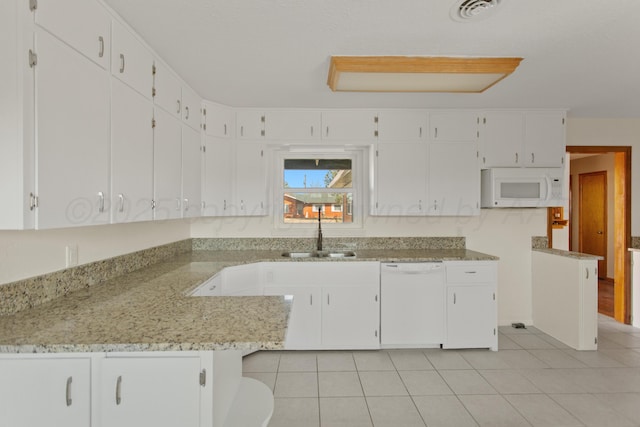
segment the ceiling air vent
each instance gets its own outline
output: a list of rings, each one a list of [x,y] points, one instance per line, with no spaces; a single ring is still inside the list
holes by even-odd
[[[475,21],[485,19],[494,13],[501,1],[502,0],[464,0],[461,2],[456,2],[451,9],[451,16],[454,20],[462,22],[471,21]]]

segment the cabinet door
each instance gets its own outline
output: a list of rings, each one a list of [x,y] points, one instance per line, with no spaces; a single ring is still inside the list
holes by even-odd
[[[475,348],[494,347],[496,342],[496,312],[495,287],[491,285],[476,284],[447,286],[447,335],[445,348]]]
[[[195,130],[200,131],[201,117],[201,98],[194,92],[186,87],[182,87],[182,114],[183,122]]]
[[[152,126],[153,110],[151,103],[135,91],[115,79],[112,83],[111,116],[111,200],[112,222],[117,223],[152,220],[153,174],[153,130]]]
[[[153,167],[153,182],[155,207],[154,212],[154,219],[173,219],[182,217],[181,181],[182,177],[182,155],[181,138],[182,126],[179,119],[157,107],[154,112],[155,120],[154,134]]]
[[[247,110],[239,110],[236,114],[236,132],[237,138],[244,139],[262,139],[265,135],[265,113],[261,111]]]
[[[262,144],[248,143],[241,143],[236,145],[236,192],[235,201],[237,214],[244,216],[257,216],[266,214],[266,197],[267,191],[266,182],[264,150]]]
[[[230,139],[218,138],[207,136],[205,144],[204,162],[203,199],[203,216],[225,216],[234,214],[233,208],[232,189],[234,170],[234,141]]]
[[[523,157],[524,125],[522,112],[505,111],[503,112],[488,112],[483,119],[483,127],[481,133],[481,168],[500,167],[519,167],[523,165]]]
[[[252,296],[263,295],[263,290],[260,281],[260,263],[250,263],[250,264],[228,267],[223,270],[222,285],[221,294],[225,296],[237,296],[239,295]]]
[[[322,140],[360,140],[367,141],[374,140],[376,136],[376,112],[367,111],[354,110],[352,111],[326,111],[322,112]]]
[[[380,312],[379,299],[379,287],[366,286],[322,287],[322,348],[354,348],[379,348],[380,343],[379,338]]]
[[[207,135],[222,138],[231,138],[235,136],[235,111],[232,109],[219,104],[205,103],[203,108],[203,112],[205,121],[204,128]]]
[[[477,112],[467,111],[453,111],[449,112],[443,112],[431,113],[429,116],[429,127],[430,129],[429,138],[434,141],[476,141],[478,137],[478,124],[479,120]]]
[[[429,149],[428,181],[429,185],[428,192],[429,197],[427,209],[429,215],[446,216],[459,216],[480,215],[480,169],[478,163],[476,143],[449,142],[451,143],[431,143]]]
[[[162,109],[176,118],[180,118],[182,114],[182,92],[181,84],[177,77],[164,65],[160,62],[155,62],[155,72],[153,76],[153,85],[154,104]]]
[[[525,139],[524,146],[525,152],[524,161],[526,166],[533,167],[563,167],[566,148],[565,127],[565,114],[562,112],[527,112],[525,115]]]
[[[294,140],[298,141],[319,140],[321,132],[321,119],[320,112],[316,111],[271,111],[266,114],[265,125],[265,135],[267,139],[274,140]]]
[[[111,70],[112,74],[121,80],[147,98],[151,99],[152,95],[153,81],[153,56],[138,39],[121,24],[114,20],[112,30],[112,53]]]
[[[285,349],[297,350],[312,349],[318,349],[321,345],[321,291],[319,287],[303,286],[267,286],[264,291],[264,295],[289,295],[293,297],[293,304],[289,319],[285,343]]]
[[[37,193],[39,198],[39,206],[37,210],[37,229],[108,223],[109,218],[106,196],[108,189],[109,151],[109,76],[104,70],[44,31],[40,30],[36,32],[36,46],[39,60],[35,68],[36,118]]]
[[[98,414],[101,427],[137,427],[141,426],[168,427],[199,427],[200,393],[199,375],[200,371],[200,357],[146,357],[142,358],[126,357],[105,358],[101,363],[98,400],[100,407]]]
[[[105,9],[94,0],[45,0],[38,2],[35,12],[35,22],[55,35],[106,70],[109,62],[111,35],[111,20]]]
[[[50,426],[83,427],[89,426],[91,421],[91,359],[42,359],[0,359],[0,426],[21,427]]]
[[[424,110],[391,110],[389,111],[381,111],[378,116],[378,123],[377,125],[379,141],[413,141],[426,139],[427,114]]]
[[[201,214],[201,169],[202,155],[200,133],[187,126],[182,125],[182,201],[183,217],[199,217]]]
[[[427,146],[426,142],[408,143],[387,143],[379,142],[377,146],[374,162],[375,172],[374,190],[375,194],[373,204],[372,214],[376,215],[397,216],[426,215],[427,179]]]

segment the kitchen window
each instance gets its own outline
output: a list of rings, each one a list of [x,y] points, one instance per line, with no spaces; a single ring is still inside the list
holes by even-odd
[[[353,208],[354,200],[358,198],[356,165],[360,163],[358,152],[324,153],[320,152],[312,153],[282,152],[278,157],[280,179],[276,193],[279,199],[274,206],[283,206],[283,210],[277,214],[277,226],[291,228],[316,228],[319,216],[323,226],[334,227],[348,227],[359,226],[361,221],[354,216]]]

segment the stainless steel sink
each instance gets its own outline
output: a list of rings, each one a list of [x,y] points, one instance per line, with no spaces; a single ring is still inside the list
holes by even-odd
[[[352,258],[356,257],[356,253],[352,251],[322,251],[300,252],[291,252],[287,251],[282,253],[282,257],[295,258]]]

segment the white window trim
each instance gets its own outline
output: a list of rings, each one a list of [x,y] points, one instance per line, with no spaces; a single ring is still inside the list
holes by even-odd
[[[297,224],[284,222],[284,210],[283,195],[285,191],[284,184],[284,160],[294,158],[350,158],[352,162],[352,185],[351,192],[353,196],[352,211],[352,223],[322,223],[323,229],[334,230],[338,235],[340,230],[350,230],[351,236],[354,231],[363,229],[365,207],[368,202],[364,191],[365,185],[364,181],[368,175],[366,163],[368,156],[368,147],[364,146],[345,147],[331,146],[327,147],[315,146],[289,146],[275,152],[274,159],[274,166],[273,193],[274,201],[273,206],[277,208],[274,212],[274,231],[278,234],[288,234],[285,229],[297,234],[303,230],[315,231],[318,224]],[[312,192],[336,192],[336,189],[315,188]],[[289,192],[299,190],[288,188]]]

